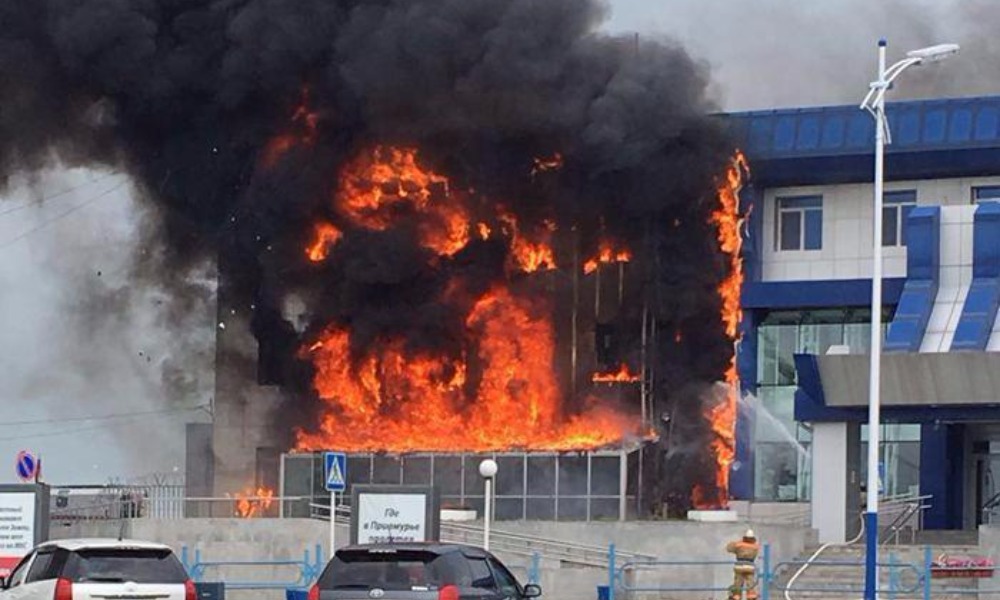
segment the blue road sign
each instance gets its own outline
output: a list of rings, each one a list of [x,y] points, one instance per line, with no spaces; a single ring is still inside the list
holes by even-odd
[[[346,488],[347,462],[345,453],[333,452],[327,452],[324,454],[325,464],[325,486],[327,491],[334,492],[343,492]]]
[[[16,467],[16,473],[19,479],[26,482],[30,482],[35,481],[38,475],[39,465],[39,461],[31,454],[26,451],[22,451],[17,454]]]

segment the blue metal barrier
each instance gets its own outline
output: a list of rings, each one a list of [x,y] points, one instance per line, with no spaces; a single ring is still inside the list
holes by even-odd
[[[896,562],[891,555],[889,560],[877,563],[880,569],[886,569],[890,576],[887,588],[879,588],[878,592],[891,598],[898,594],[915,594],[921,590],[924,577],[920,569],[915,565]],[[770,576],[772,582],[775,573],[786,567],[797,569],[807,564],[812,567],[850,568],[862,569],[866,566],[864,560],[817,560],[812,562],[799,560],[778,562],[771,571]],[[860,578],[856,585],[818,585],[808,586],[796,584],[792,590],[798,592],[819,592],[853,594],[862,594],[864,590],[864,583]],[[901,573],[912,572],[912,584],[903,586]],[[774,587],[776,591],[784,592],[789,590],[787,584]]]
[[[667,567],[709,567],[722,566],[731,567],[735,564],[733,560],[695,560],[631,561],[618,566],[615,545],[610,544],[608,554],[608,575],[607,596],[608,600],[614,600],[618,591],[629,593],[698,592],[730,592],[730,585],[721,586],[707,585],[682,585],[662,584],[654,586],[633,585],[628,581],[627,574],[631,572],[635,573],[644,570],[654,570]],[[769,581],[767,574],[758,569],[755,585],[761,581]],[[769,548],[765,545],[764,550],[765,558],[769,557]],[[598,594],[602,595],[604,585],[598,588]],[[766,594],[763,600],[768,600]]]
[[[321,546],[317,545],[315,549],[315,560],[310,560],[310,553],[308,549],[304,550],[302,560],[225,561],[208,561],[202,560],[200,550],[196,549],[194,553],[194,560],[190,562],[188,549],[185,545],[181,550],[181,562],[195,583],[203,581],[206,569],[228,567],[279,567],[283,566],[296,567],[298,571],[298,577],[292,581],[260,581],[256,580],[242,581],[228,581],[220,577],[215,579],[224,582],[226,587],[230,589],[269,589],[300,590],[307,589],[319,576],[325,565]]]

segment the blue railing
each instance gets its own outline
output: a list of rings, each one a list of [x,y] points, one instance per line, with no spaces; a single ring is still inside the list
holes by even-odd
[[[629,575],[642,571],[677,569],[732,567],[733,560],[661,560],[618,562],[614,544],[610,544],[608,554],[608,584],[599,587],[598,596],[603,599],[614,600],[619,593],[627,595],[633,592],[657,593],[680,592],[730,592],[730,586],[716,586],[714,573],[709,583],[688,580],[682,584],[666,583],[636,585]],[[879,588],[879,593],[892,600],[900,596],[922,596],[923,600],[932,600],[932,596],[945,595],[1000,595],[1000,587],[988,588],[981,585],[972,587],[934,586],[933,572],[948,571],[969,571],[970,567],[935,568],[931,548],[925,547],[921,564],[900,562],[893,553],[887,554],[886,559],[879,563],[879,568],[888,574],[887,587]],[[831,560],[819,561],[790,560],[772,564],[770,545],[764,545],[758,565],[755,582],[761,600],[770,600],[772,592],[790,591],[786,584],[776,584],[778,574],[784,571],[796,570],[807,564],[812,567],[851,568],[861,572],[865,565],[864,560]],[[822,593],[855,597],[865,592],[860,576],[856,584],[810,585],[795,584],[792,591]]]
[[[292,567],[297,571],[297,578],[280,581],[254,580],[238,580],[214,578],[215,581],[223,580],[227,589],[302,590],[307,588],[317,579],[325,565],[321,545],[316,545],[312,558],[309,549],[304,550],[302,560],[264,560],[252,561],[216,560],[208,561],[202,559],[200,550],[195,549],[193,561],[189,561],[189,551],[185,545],[181,550],[181,561],[192,579],[196,582],[206,581],[205,576],[206,570],[224,568]]]

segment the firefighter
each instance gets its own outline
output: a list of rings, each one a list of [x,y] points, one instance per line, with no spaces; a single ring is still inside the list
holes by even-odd
[[[760,551],[760,547],[752,530],[748,529],[740,540],[730,542],[726,547],[727,552],[735,555],[734,576],[733,584],[730,588],[730,600],[741,600],[742,594],[746,592],[746,600],[756,600],[758,596],[756,588],[756,566],[755,562]]]

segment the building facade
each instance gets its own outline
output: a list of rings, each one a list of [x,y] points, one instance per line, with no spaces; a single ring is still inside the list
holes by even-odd
[[[855,105],[733,114],[726,117],[749,159],[753,175],[740,200],[747,211],[743,337],[737,362],[744,393],[737,422],[737,456],[732,475],[732,494],[739,499],[774,502],[812,502],[815,523],[824,539],[841,540],[853,530],[864,481],[872,261],[874,120]],[[894,142],[887,147],[883,219],[885,356],[883,360],[882,493],[889,496],[929,495],[926,528],[969,529],[988,519],[994,495],[1000,491],[1000,453],[1000,411],[1000,331],[1000,113],[1000,97],[894,103],[886,108]]]

